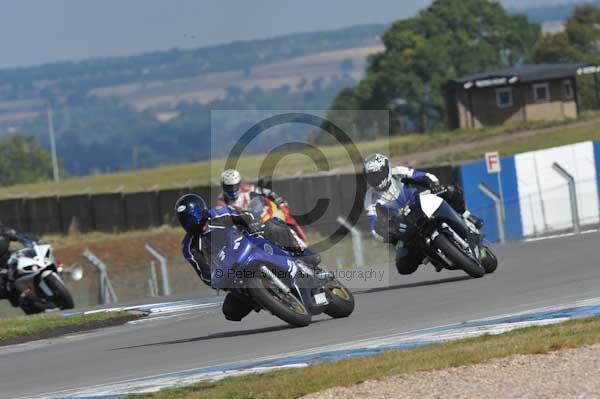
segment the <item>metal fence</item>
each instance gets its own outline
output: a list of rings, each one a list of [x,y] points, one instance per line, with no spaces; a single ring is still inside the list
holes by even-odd
[[[585,230],[591,230],[600,228],[600,210],[590,213],[582,212],[579,205],[587,200],[586,193],[582,193],[577,190],[578,186],[583,186],[596,180],[577,180],[567,177],[563,183],[543,191],[512,198],[506,198],[500,202],[498,194],[489,188],[479,187],[483,191],[490,190],[489,197],[496,197],[499,203],[489,206],[471,209],[473,213],[483,218],[486,223],[484,230],[489,235],[497,236],[500,242],[513,240],[535,238],[564,233],[579,233]],[[517,232],[514,223],[506,219],[518,214],[522,218]],[[561,212],[550,212],[548,208],[550,204],[555,208],[559,207]]]
[[[107,261],[105,265],[103,260],[87,251],[81,257],[80,264],[84,271],[82,280],[74,282],[66,279],[67,285],[74,297],[77,307],[93,306],[99,304],[117,302],[129,302],[151,297],[157,297],[166,295],[185,296],[193,293],[194,296],[215,296],[216,292],[208,287],[200,280],[191,266],[178,254],[165,257],[164,272],[156,261],[150,261],[146,263],[123,265],[114,265]],[[328,248],[321,253],[323,265],[331,270],[357,268],[380,264],[391,264],[393,257],[393,249],[387,245],[383,245],[373,240],[357,240],[350,235],[336,244]],[[311,240],[316,241],[324,237],[316,233],[311,233]],[[107,285],[114,293],[107,293]],[[96,262],[102,263],[102,267],[97,267]],[[357,255],[360,250],[361,256]]]

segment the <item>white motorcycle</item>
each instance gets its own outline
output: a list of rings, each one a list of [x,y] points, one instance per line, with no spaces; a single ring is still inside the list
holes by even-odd
[[[401,242],[405,245],[415,249],[422,257],[428,259],[438,270],[445,269],[453,270],[462,269],[472,277],[478,278],[495,271],[499,262],[481,233],[474,224],[462,217],[442,198],[442,194],[446,191],[447,187],[438,187],[434,190],[427,190],[417,193],[406,206],[403,201],[398,200],[385,205],[378,206],[378,213],[382,213],[382,219],[388,219],[390,232]],[[417,187],[420,182],[410,178],[406,178],[402,181]]]
[[[66,269],[56,262],[52,247],[44,243],[32,240],[26,243],[24,248],[14,251],[10,256],[7,262],[8,268],[8,281],[7,285],[8,299],[14,307],[19,307],[27,314],[41,313],[48,309],[58,308],[64,310],[74,308],[74,301],[60,274],[65,275],[76,281],[82,279],[83,275],[80,265],[75,265]]]

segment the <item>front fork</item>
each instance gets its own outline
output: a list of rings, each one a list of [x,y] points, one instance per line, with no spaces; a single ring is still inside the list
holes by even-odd
[[[444,202],[433,216],[441,221],[440,227],[434,231],[430,238],[432,242],[438,234],[443,233],[447,234],[464,250],[468,253],[476,260],[480,261],[480,250],[483,244],[481,235],[476,228],[469,226],[469,223],[445,202]]]
[[[45,270],[40,274],[23,276],[15,280],[14,284],[20,293],[19,297],[19,301],[26,301],[28,300],[36,303],[44,301],[41,299],[51,299],[54,297],[54,293],[50,288],[45,281],[46,278],[54,274],[62,283],[62,280],[58,274],[54,270]]]

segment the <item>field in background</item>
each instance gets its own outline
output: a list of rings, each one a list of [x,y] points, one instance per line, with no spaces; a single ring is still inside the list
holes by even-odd
[[[572,121],[563,124],[549,123],[540,123],[511,128],[497,127],[471,131],[458,131],[394,136],[390,139],[382,139],[357,143],[357,147],[363,155],[377,151],[389,151],[397,161],[417,166],[459,162],[469,159],[481,158],[484,151],[490,149],[499,149],[502,154],[527,151],[600,138],[600,121],[597,114],[586,114],[576,122]],[[225,162],[222,158],[216,160],[182,164],[128,172],[90,176],[79,178],[67,179],[57,184],[50,182],[44,182],[0,188],[0,198],[38,197],[81,193],[126,192],[144,191],[204,185],[217,182],[219,173],[223,170]],[[315,173],[318,169],[307,156],[302,154],[294,154],[285,157],[276,165],[275,178]],[[334,172],[351,172],[356,169],[350,165],[345,148],[341,145],[320,147]],[[250,179],[256,178],[263,159],[261,155],[242,157],[238,165],[242,173]]]
[[[156,107],[174,110],[179,102],[184,101],[206,103],[226,97],[228,88],[234,86],[248,92],[257,87],[263,90],[273,90],[289,84],[293,93],[314,90],[313,83],[321,78],[321,84],[327,84],[335,77],[341,77],[344,72],[356,79],[360,79],[364,74],[367,56],[384,50],[381,44],[305,55],[301,57],[259,65],[247,70],[232,70],[210,73],[167,81],[163,81],[132,83],[98,88],[91,91],[92,95],[103,98],[116,97],[140,110]],[[342,61],[351,66],[348,70],[340,70]],[[174,115],[158,114],[168,119]],[[310,82],[304,86],[302,82]]]

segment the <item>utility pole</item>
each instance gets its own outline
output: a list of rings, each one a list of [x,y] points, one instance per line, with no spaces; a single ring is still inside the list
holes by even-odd
[[[48,125],[48,130],[50,141],[51,152],[52,160],[53,174],[53,178],[56,183],[60,181],[57,156],[55,138],[54,132],[53,115],[52,105],[49,102],[47,107]]]

